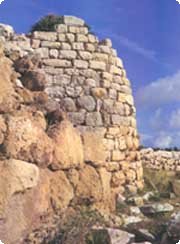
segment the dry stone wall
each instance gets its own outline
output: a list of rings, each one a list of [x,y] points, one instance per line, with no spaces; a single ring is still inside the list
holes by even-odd
[[[15,34],[10,31],[5,33],[6,43],[6,54],[13,60],[31,53],[39,55],[42,61],[42,67],[46,74],[48,79],[45,91],[49,94],[49,96],[60,103],[61,107],[66,111],[68,116],[73,123],[80,131],[83,141],[85,162],[94,167],[98,172],[103,181],[106,176],[110,182],[111,190],[118,193],[124,192],[125,188],[132,192],[143,187],[143,173],[139,150],[139,139],[136,124],[136,115],[130,82],[127,77],[122,61],[117,55],[116,50],[112,48],[111,40],[107,39],[100,41],[94,34],[90,33],[84,21],[78,18],[70,16],[64,16],[62,24],[58,25],[55,32],[41,32],[37,31],[27,35],[19,35]]]
[[[169,151],[161,150],[155,151],[151,148],[146,148],[148,149],[143,149],[140,151],[141,155],[141,159],[144,166],[148,168],[151,168],[157,170],[164,170],[180,172],[180,152],[176,151]]]

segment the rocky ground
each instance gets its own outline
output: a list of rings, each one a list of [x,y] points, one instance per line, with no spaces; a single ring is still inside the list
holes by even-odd
[[[145,169],[145,189],[137,195],[131,196],[127,196],[127,200],[119,194],[116,213],[109,216],[101,215],[95,211],[90,211],[88,207],[79,208],[72,206],[67,210],[66,214],[62,215],[57,214],[50,218],[47,215],[44,220],[44,225],[34,231],[26,238],[25,243],[30,243],[77,244],[131,244],[135,243],[148,244],[175,244],[180,240],[180,236],[179,232],[180,228],[180,193],[172,183],[179,180],[179,174],[172,175],[172,172],[156,171]],[[162,176],[167,173],[166,179],[162,181]]]

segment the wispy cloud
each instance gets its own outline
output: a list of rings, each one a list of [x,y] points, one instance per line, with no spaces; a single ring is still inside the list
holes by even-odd
[[[113,34],[113,37],[120,42],[120,43],[128,48],[134,52],[136,52],[136,53],[141,55],[148,59],[155,61],[158,61],[156,56],[156,52],[153,50],[148,49],[143,47],[139,44],[133,41],[128,39],[127,37],[115,34]]]

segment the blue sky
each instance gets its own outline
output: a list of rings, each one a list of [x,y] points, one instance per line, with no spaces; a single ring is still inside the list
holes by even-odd
[[[123,60],[129,79],[131,80],[137,109],[138,128],[141,135],[141,142],[148,146],[156,146],[161,147],[180,146],[180,43],[180,5],[174,0],[100,0],[27,0],[5,0],[0,6],[0,22],[9,24],[13,26],[16,32],[20,33],[29,31],[30,27],[41,17],[49,13],[64,15],[75,15],[83,18],[92,27],[92,31],[97,34],[100,38],[110,37],[113,41],[113,45],[117,50],[119,55]]]

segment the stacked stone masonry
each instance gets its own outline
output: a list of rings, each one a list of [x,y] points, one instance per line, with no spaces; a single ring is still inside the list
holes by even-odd
[[[118,192],[123,192],[126,187],[129,191],[133,192],[143,187],[143,173],[139,150],[139,138],[136,125],[136,111],[134,104],[130,82],[127,77],[122,61],[117,55],[116,50],[112,48],[111,40],[107,39],[101,41],[93,34],[87,28],[84,21],[78,18],[70,16],[63,16],[64,23],[58,25],[55,32],[41,32],[37,31],[27,35],[20,35],[14,34],[10,37],[6,39],[6,52],[11,53],[10,58],[14,59],[17,53],[22,56],[32,53],[37,54],[41,57],[42,63],[42,67],[46,73],[48,81],[45,91],[54,99],[60,103],[62,108],[66,111],[69,118],[81,133],[85,148],[85,162],[96,168],[98,172],[104,170],[111,175],[111,186],[113,191]]]
[[[180,172],[180,152],[178,151],[169,151],[161,150],[155,151],[151,148],[146,148],[148,149],[143,149],[140,151],[141,155],[141,159],[143,164],[145,167],[157,170],[164,170],[171,171]]]

